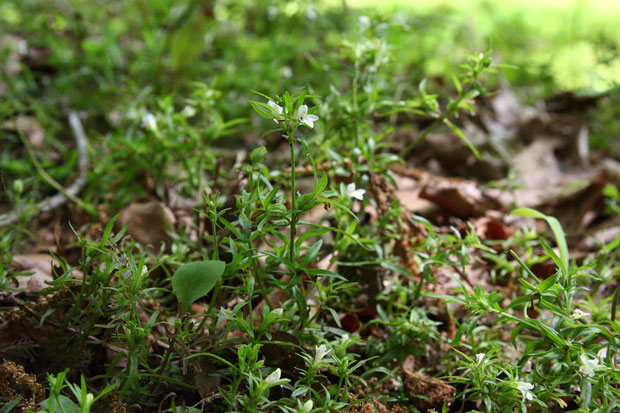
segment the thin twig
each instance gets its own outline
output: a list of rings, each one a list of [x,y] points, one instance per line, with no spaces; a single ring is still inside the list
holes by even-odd
[[[88,143],[80,120],[76,112],[71,111],[68,116],[68,120],[76,141],[76,148],[78,152],[78,169],[79,175],[77,179],[66,189],[57,183],[35,162],[35,166],[41,175],[48,183],[56,188],[59,192],[55,195],[38,203],[32,207],[33,217],[39,214],[53,210],[64,204],[69,200],[75,203],[82,208],[87,208],[87,205],[76,196],[86,183],[86,176],[89,159],[87,147]],[[11,225],[18,221],[23,208],[0,215],[0,227]],[[29,154],[32,150],[25,142]],[[46,179],[46,175],[50,180]]]

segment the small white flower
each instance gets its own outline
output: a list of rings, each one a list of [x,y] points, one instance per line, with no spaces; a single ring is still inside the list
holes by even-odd
[[[281,317],[283,314],[283,310],[282,308],[278,308],[273,310],[272,309],[271,314],[272,314],[278,317]]]
[[[598,358],[601,360],[605,359],[607,356],[607,349],[606,347],[602,347],[597,353]]]
[[[532,383],[520,381],[516,383],[516,388],[521,392],[523,397],[522,401],[525,402],[526,398],[529,401],[533,400],[533,393],[529,391],[532,390],[535,386],[531,384]]]
[[[142,117],[141,124],[143,128],[153,131],[157,131],[157,121],[154,115],[150,113],[147,113]]]
[[[368,28],[370,26],[371,22],[370,18],[369,17],[365,15],[361,15],[358,20],[360,28],[363,30]]]
[[[23,40],[19,40],[16,45],[18,54],[22,55],[22,56],[27,54],[28,52],[28,46],[27,41],[22,39]]]
[[[268,385],[272,385],[277,382],[280,381],[281,376],[281,372],[280,368],[278,368],[265,378],[264,382]]]
[[[314,124],[315,121],[319,119],[319,117],[315,115],[311,114],[308,114],[308,109],[307,105],[301,105],[298,110],[298,114],[300,122],[310,127],[311,128],[313,128]]]
[[[315,364],[316,364],[320,363],[325,356],[329,354],[330,350],[323,344],[319,346],[316,346],[315,353]]]
[[[267,8],[268,19],[270,20],[274,20],[278,14],[279,12],[279,10],[277,6],[272,5]]]
[[[293,74],[292,69],[288,66],[284,66],[282,69],[282,75],[286,78],[291,78]]]
[[[220,325],[228,321],[234,320],[235,318],[235,313],[232,311],[228,309],[221,307],[218,313],[217,320],[217,325]]]
[[[316,20],[316,19],[318,15],[315,8],[313,6],[309,6],[306,10],[306,16],[309,20],[313,21]]]
[[[196,109],[193,107],[189,105],[186,105],[181,112],[184,117],[188,118],[193,117],[196,113]]]
[[[577,320],[589,314],[587,313],[586,313],[579,309],[575,309],[571,316],[572,319]]]
[[[486,354],[484,353],[477,353],[476,356],[476,361],[477,365],[480,365],[484,359],[484,358]]]
[[[355,183],[351,183],[349,184],[348,184],[346,189],[347,191],[346,193],[348,197],[358,199],[356,200],[362,201],[365,193],[366,191],[363,189],[356,189],[356,187]]]
[[[598,366],[599,362],[599,360],[598,359],[594,359],[590,360],[585,354],[581,354],[580,359],[582,364],[579,369],[580,373],[584,374],[584,375],[589,377],[593,377],[595,374],[594,370]]]
[[[313,405],[313,401],[310,399],[303,404],[301,411],[304,413],[309,413],[312,411]]]
[[[139,114],[137,110],[133,107],[130,107],[126,115],[128,119],[134,120],[138,118],[139,116]]]
[[[273,109],[274,109],[277,114],[280,115],[282,114],[283,110],[283,108],[282,107],[271,100],[269,100],[267,104]],[[278,118],[274,118],[274,122],[277,123],[278,123],[279,116]]]

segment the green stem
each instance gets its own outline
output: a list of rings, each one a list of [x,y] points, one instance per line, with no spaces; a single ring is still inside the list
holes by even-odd
[[[295,263],[295,239],[296,233],[297,215],[296,196],[295,173],[295,159],[294,140],[292,134],[288,134],[288,138],[290,145],[291,169],[291,212],[290,231],[289,254],[289,260],[293,263]]]
[[[403,158],[403,157],[422,141],[426,136],[432,132],[439,126],[445,122],[451,115],[458,111],[459,106],[460,102],[464,99],[465,95],[470,91],[474,82],[473,82],[464,89],[457,99],[452,109],[447,111],[439,116],[424,130],[420,136],[403,150],[399,153],[399,157]]]
[[[442,124],[447,117],[447,113],[437,118],[424,130],[420,136],[403,150],[399,153],[399,157],[403,157],[422,141],[428,134],[432,132],[441,124]]]
[[[354,143],[356,147],[358,147],[359,139],[358,118],[359,118],[358,95],[358,87],[360,67],[360,57],[358,54],[358,50],[356,45],[354,69],[354,75],[352,87],[352,93],[354,112]]]

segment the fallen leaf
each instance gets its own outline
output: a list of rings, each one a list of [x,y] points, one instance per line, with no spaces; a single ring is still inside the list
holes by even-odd
[[[458,180],[451,181],[447,179],[443,182],[430,182],[425,185],[420,193],[420,197],[428,200],[434,203],[448,213],[461,217],[469,217],[482,215],[487,211],[491,209],[499,209],[500,203],[486,194],[472,182],[466,182]]]
[[[137,242],[145,246],[149,245],[158,250],[163,243],[169,249],[173,240],[168,233],[169,226],[175,224],[175,217],[171,210],[158,201],[149,201],[140,203],[132,203],[120,213],[120,217],[116,224],[118,229],[128,222],[127,233]]]
[[[13,256],[13,264],[18,271],[25,272],[32,272],[32,275],[14,277],[14,281],[17,283],[16,290],[22,292],[36,292],[40,291],[47,286],[45,282],[50,282],[54,279],[52,275],[52,265],[58,266],[58,262],[49,254],[24,254]]]

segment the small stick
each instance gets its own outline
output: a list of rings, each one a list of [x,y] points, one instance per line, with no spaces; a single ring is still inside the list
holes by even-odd
[[[83,129],[82,125],[76,112],[71,111],[68,116],[69,124],[73,132],[75,138],[78,155],[78,166],[79,176],[72,185],[65,189],[46,173],[35,158],[31,148],[25,139],[22,139],[30,155],[37,170],[46,182],[58,190],[57,194],[40,202],[33,206],[34,216],[57,208],[70,200],[86,210],[90,210],[89,205],[80,200],[77,195],[86,183],[86,176],[89,159],[87,148],[88,142]],[[11,225],[19,220],[19,210],[14,210],[8,213],[0,215],[0,228],[6,226]]]

